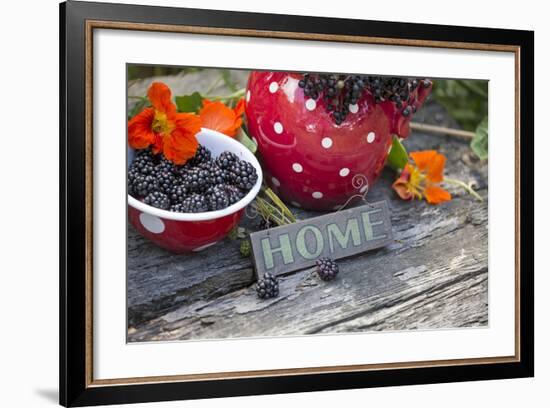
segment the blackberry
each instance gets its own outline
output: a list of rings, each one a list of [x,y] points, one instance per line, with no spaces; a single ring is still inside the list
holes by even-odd
[[[204,212],[208,211],[208,205],[206,200],[204,196],[200,194],[194,193],[189,196],[185,198],[181,204],[181,212],[193,213]]]
[[[203,145],[199,144],[198,148],[193,158],[188,161],[189,165],[193,167],[198,166],[199,164],[211,161],[211,151]]]
[[[189,162],[185,163],[187,164],[175,166],[174,173],[175,174],[177,178],[178,177],[183,179],[187,174],[193,167],[189,165]]]
[[[155,177],[159,186],[160,191],[166,194],[168,194],[176,181],[176,177],[171,171],[160,165],[157,165]]]
[[[258,280],[256,287],[257,296],[262,299],[265,299],[277,297],[279,293],[279,285],[276,277],[269,273],[265,273],[263,278]]]
[[[153,155],[150,149],[138,150],[127,174],[128,192],[133,196],[155,207],[177,212],[200,212],[221,210],[241,200],[257,181],[258,177],[255,168],[248,162],[239,160],[237,155],[228,151],[223,152],[217,159],[213,159],[211,152],[205,147],[200,144],[198,150],[193,158],[183,165],[176,165],[161,155],[157,156]]]
[[[233,164],[239,160],[236,154],[233,153],[228,151],[225,151],[220,154],[216,160],[216,164],[222,169],[227,169]]]
[[[420,80],[414,78],[373,76],[341,74],[310,74],[306,73],[298,83],[299,87],[303,89],[304,96],[315,100],[322,98],[325,102],[325,109],[331,116],[334,122],[338,125],[344,122],[349,112],[349,105],[357,104],[367,91],[372,95],[376,103],[387,101],[393,102],[405,117],[414,112],[415,108],[408,109],[404,104],[411,105],[416,102],[416,96],[414,92],[420,84],[424,87],[428,87],[432,84],[428,79]]]
[[[157,181],[155,177],[151,175],[147,175],[139,174],[134,178],[132,183],[130,187],[130,191],[133,196],[139,198],[147,196],[148,194],[158,190],[159,186]]]
[[[321,258],[316,261],[317,267],[317,272],[320,278],[324,281],[329,281],[335,279],[339,271],[339,268],[335,261],[329,258]]]
[[[177,204],[172,204],[169,208],[170,211],[173,212],[177,212],[181,213],[185,212],[181,203],[175,203]]]
[[[156,174],[155,169],[155,158],[150,149],[143,149],[141,150],[137,150],[134,159],[131,164],[127,176],[128,191],[132,196],[139,197],[143,197],[156,189],[157,183],[147,176],[151,176],[154,180]]]
[[[177,170],[177,166],[172,162],[167,159],[163,156],[159,161],[159,162],[156,166],[156,167],[157,172],[164,172],[168,173],[175,174],[177,173],[176,168]]]
[[[210,210],[217,210],[225,208],[236,203],[242,199],[245,195],[242,190],[235,186],[227,184],[222,183],[209,188],[205,194],[207,198]]]
[[[204,169],[195,167],[188,170],[182,179],[183,182],[190,191],[195,192],[204,192],[212,183],[209,170]]]
[[[163,209],[167,210],[170,206],[170,201],[167,196],[167,195],[157,191],[154,192],[150,193],[144,198],[144,203],[157,208]]]
[[[186,197],[187,197],[189,193],[189,189],[183,184],[180,182],[176,181],[171,187],[167,193],[168,197],[170,200],[172,204],[181,204]]]
[[[216,185],[209,188],[205,194],[208,205],[209,210],[214,211],[223,209],[229,206],[229,198],[224,185]]]
[[[229,173],[228,177],[230,183],[238,187],[243,190],[247,191],[251,190],[257,181],[258,178],[256,170],[253,165],[246,161],[240,161],[235,162],[227,169]]]
[[[154,173],[155,165],[155,157],[150,149],[140,149],[142,150],[137,150],[133,161],[130,169],[134,169],[141,174],[145,175]]]
[[[389,101],[394,102],[398,108],[402,107],[404,103],[414,102],[410,100],[412,92],[418,87],[419,81],[415,78],[391,77],[370,76],[366,78],[368,90],[377,97],[376,102]]]
[[[225,180],[225,171],[218,166],[214,161],[210,161],[199,164],[199,168],[209,171],[210,184],[215,185],[223,184]]]
[[[234,204],[242,199],[245,195],[245,193],[237,187],[232,185],[225,184],[225,190],[228,196],[229,201],[229,205],[230,205]]]
[[[135,188],[134,185],[137,178],[141,176],[139,172],[136,168],[130,167],[129,171],[128,169],[127,179],[128,193],[133,196],[138,194],[135,192]]]

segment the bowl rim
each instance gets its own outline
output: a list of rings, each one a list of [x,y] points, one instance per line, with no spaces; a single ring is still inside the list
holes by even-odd
[[[221,144],[232,145],[237,148],[243,155],[242,159],[248,161],[255,167],[258,177],[257,181],[251,190],[239,201],[221,210],[195,213],[181,213],[165,210],[150,206],[128,194],[127,195],[127,204],[139,211],[165,219],[177,221],[206,221],[220,218],[231,215],[245,208],[256,196],[259,192],[263,182],[263,175],[261,167],[257,158],[246,146],[231,137],[217,131],[206,128],[201,128],[201,133],[205,133],[220,137]]]

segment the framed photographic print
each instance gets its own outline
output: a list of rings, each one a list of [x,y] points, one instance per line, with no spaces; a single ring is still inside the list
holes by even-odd
[[[533,148],[534,33],[522,31],[67,1],[60,6],[61,102],[60,403],[75,406],[342,389],[395,385],[523,377],[534,375],[533,316],[533,227],[534,217]]]

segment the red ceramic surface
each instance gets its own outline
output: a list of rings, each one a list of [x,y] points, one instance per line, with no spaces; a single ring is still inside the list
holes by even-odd
[[[142,212],[130,206],[129,205],[128,212],[129,220],[136,229],[143,235],[157,245],[175,253],[196,252],[208,248],[224,238],[238,223],[243,213],[242,209],[227,216],[211,220],[197,221],[183,221],[161,218],[146,212]]]
[[[246,111],[248,131],[258,145],[258,150],[266,182],[283,200],[293,205],[316,210],[336,210],[353,195],[365,193],[379,177],[392,144],[392,133],[404,138],[408,136],[410,116],[404,118],[391,102],[374,103],[373,97],[366,92],[356,105],[350,105],[350,113],[341,125],[336,125],[325,109],[322,97],[315,101],[304,96],[303,91],[298,85],[301,75],[293,73],[277,72],[252,72],[249,78],[246,96]],[[418,88],[418,107],[429,93],[431,88]]]
[[[213,156],[216,157],[224,151],[230,151],[236,154],[240,158],[249,162],[255,167],[258,174],[258,181],[251,191],[240,201],[222,210],[199,213],[177,213],[159,209],[148,205],[129,195],[128,200],[128,217],[131,224],[143,235],[157,245],[175,253],[197,252],[214,245],[225,237],[238,223],[242,216],[245,207],[253,200],[260,190],[262,182],[262,170],[255,156],[243,145],[237,141],[218,132],[203,128],[197,136],[199,142],[211,150]],[[129,149],[128,159],[129,164],[133,158],[133,151]]]

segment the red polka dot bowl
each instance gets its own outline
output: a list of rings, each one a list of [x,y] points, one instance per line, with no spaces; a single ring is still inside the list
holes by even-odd
[[[298,207],[325,211],[338,209],[354,197],[366,194],[380,175],[391,147],[393,133],[403,138],[408,136],[411,115],[403,116],[392,102],[375,103],[373,96],[366,91],[356,104],[349,105],[349,114],[341,124],[337,125],[326,109],[323,97],[316,100],[304,96],[303,89],[299,87],[300,74],[285,72],[251,72],[247,86],[245,110],[249,134],[258,146],[258,154],[263,168],[266,183],[286,202]],[[414,110],[420,106],[431,90],[431,84],[426,81],[427,86],[419,86],[411,97],[414,102]]]
[[[184,253],[197,252],[214,245],[225,237],[239,222],[246,206],[251,203],[258,193],[262,184],[262,170],[256,157],[241,143],[223,134],[209,129],[203,128],[197,136],[200,143],[209,149],[215,158],[224,151],[229,151],[236,154],[240,159],[250,162],[256,169],[258,176],[257,182],[244,198],[238,202],[222,210],[197,213],[176,213],[152,207],[133,197],[128,194],[128,215],[130,223],[144,236],[157,245],[175,253]],[[128,149],[128,165],[133,159],[133,149]]]

